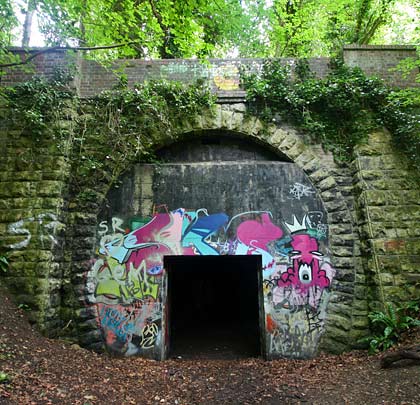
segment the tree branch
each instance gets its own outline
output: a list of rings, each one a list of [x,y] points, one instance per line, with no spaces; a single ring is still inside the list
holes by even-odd
[[[0,64],[0,68],[4,68],[17,66],[24,65],[30,62],[30,61],[43,54],[53,52],[56,50],[84,51],[112,49],[131,45],[136,43],[135,41],[126,43],[110,45],[106,46],[84,47],[56,46],[40,50],[41,51],[36,52],[22,61],[18,62],[11,63],[5,64]],[[29,53],[29,51],[25,51],[23,52]]]
[[[159,13],[153,0],[149,0],[149,2],[152,12],[158,23],[162,31],[167,35],[169,28],[164,24],[163,19],[160,13]]]

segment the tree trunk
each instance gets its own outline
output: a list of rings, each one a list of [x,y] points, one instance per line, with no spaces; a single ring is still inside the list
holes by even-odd
[[[28,0],[27,5],[27,9],[24,23],[23,28],[22,47],[28,47],[29,45],[31,34],[33,16],[35,11],[36,5],[34,1],[32,0]]]

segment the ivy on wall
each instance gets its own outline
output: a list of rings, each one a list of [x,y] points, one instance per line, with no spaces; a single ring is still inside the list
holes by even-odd
[[[114,90],[106,91],[97,96],[83,102],[81,106],[78,135],[75,139],[75,147],[79,152],[81,163],[78,167],[79,178],[102,180],[101,176],[111,177],[115,178],[134,160],[145,162],[154,160],[153,149],[160,139],[174,132],[174,127],[182,120],[200,113],[204,109],[209,108],[215,103],[215,98],[203,84],[185,85],[179,82],[161,81],[152,81],[136,85],[132,88],[127,88],[124,83]]]
[[[62,70],[49,81],[40,77],[1,92],[10,110],[12,120],[35,138],[49,134],[54,138],[59,138],[61,132],[55,124],[63,119],[63,112],[69,107],[78,112],[71,117],[74,135],[72,159],[77,162],[77,177],[94,182],[101,178],[112,177],[133,159],[147,161],[153,158],[152,144],[158,143],[159,134],[171,132],[178,122],[214,105],[215,97],[203,84],[187,85],[172,81],[154,81],[137,84],[130,90],[122,80],[118,87],[87,100],[79,100],[70,87],[71,75]],[[316,79],[304,59],[299,61],[292,76],[290,69],[279,60],[267,60],[258,72],[244,68],[241,73],[242,83],[247,92],[248,111],[270,122],[286,121],[306,131],[314,142],[320,142],[328,149],[333,151],[337,159],[347,161],[351,160],[354,147],[365,141],[370,131],[378,126],[385,126],[391,131],[398,146],[417,166],[420,162],[420,88],[396,90],[386,86],[381,80],[365,76],[360,69],[347,67],[341,63],[335,63],[329,75],[324,79]]]
[[[137,84],[129,89],[123,79],[116,88],[102,93],[95,97],[84,100],[77,98],[69,85],[72,76],[59,71],[50,81],[39,77],[4,91],[2,95],[11,113],[9,119],[27,135],[36,141],[41,137],[49,137],[56,147],[63,149],[65,142],[71,142],[71,152],[67,156],[72,162],[72,183],[81,198],[90,199],[95,196],[87,190],[102,181],[110,185],[133,160],[145,162],[153,160],[154,156],[153,151],[155,145],[159,143],[159,138],[175,132],[174,127],[182,120],[197,115],[214,104],[216,98],[202,82],[190,85],[172,81],[153,81]],[[65,121],[72,127],[72,131],[60,131]]]
[[[384,125],[391,131],[400,149],[417,165],[420,161],[420,89],[393,90],[385,85],[382,80],[366,76],[359,68],[350,68],[339,62],[335,62],[330,74],[324,79],[317,79],[310,70],[306,61],[302,60],[298,63],[292,76],[289,66],[285,66],[280,60],[267,60],[260,71],[256,72],[249,68],[243,69],[241,73],[242,83],[247,92],[247,101],[250,112],[259,116],[267,122],[285,121],[297,126],[306,131],[314,142],[321,142],[326,149],[332,150],[338,160],[349,161],[352,157],[354,147],[364,142],[372,129]]]
[[[27,134],[35,139],[42,136],[55,133],[57,128],[54,125],[60,120],[63,110],[75,97],[69,86],[72,77],[69,72],[62,70],[57,70],[51,79],[47,81],[43,76],[35,77],[29,81],[21,83],[14,87],[2,89],[0,94],[3,102],[10,111],[9,117],[16,126],[21,128]]]

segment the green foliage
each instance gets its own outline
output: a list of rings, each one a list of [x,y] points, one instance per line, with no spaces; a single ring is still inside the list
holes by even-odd
[[[419,139],[418,98],[419,90],[408,90],[392,91],[378,79],[366,77],[360,69],[347,67],[338,61],[326,79],[316,79],[311,73],[306,63],[302,60],[295,70],[293,78],[289,67],[284,65],[282,60],[266,60],[260,72],[255,72],[250,68],[243,71],[241,75],[242,82],[247,92],[247,99],[250,111],[262,117],[268,122],[279,120],[289,122],[301,128],[311,135],[314,141],[322,143],[326,149],[332,150],[338,160],[350,160],[355,146],[365,141],[369,132],[379,125],[386,125],[394,134],[398,144],[415,164],[420,158]]]
[[[26,312],[32,311],[31,310],[31,308],[26,304],[22,303],[17,306],[17,307],[22,310]]]
[[[69,73],[58,69],[52,78],[48,80],[46,78],[38,76],[29,81],[20,83],[15,87],[6,89],[3,95],[7,101],[11,112],[12,119],[35,137],[37,137],[44,133],[52,132],[53,128],[50,124],[55,121],[58,115],[66,105],[67,100],[72,99],[73,95],[68,86],[72,77]]]
[[[207,56],[216,48],[225,47],[233,41],[241,29],[234,29],[243,14],[240,0],[220,0],[213,2],[202,0],[187,0],[183,1],[159,0],[106,2],[97,0],[43,0],[36,3],[42,31],[49,45],[68,45],[76,43],[85,46],[108,45],[126,43],[124,47],[95,54],[95,56],[126,57],[155,57],[167,58],[201,56]]]
[[[194,116],[206,108],[210,108],[215,103],[215,96],[201,83],[187,85],[171,81],[152,81],[135,85],[133,88],[127,88],[123,83],[117,88],[103,93],[81,104],[81,112],[79,124],[79,135],[75,140],[75,150],[78,150],[77,178],[81,181],[79,189],[83,191],[82,196],[84,200],[93,200],[94,195],[85,190],[87,183],[93,185],[100,180],[112,181],[133,161],[153,161],[154,155],[152,148],[162,135],[173,132],[176,124],[186,118]]]
[[[0,0],[0,63],[14,63],[17,59],[16,55],[11,54],[7,49],[13,43],[14,37],[13,30],[18,26],[18,21],[14,12],[11,0]]]
[[[402,76],[406,78],[407,77],[413,72],[419,72],[420,70],[420,60],[418,57],[417,59],[413,58],[405,58],[398,64],[396,68],[393,69],[401,72]],[[416,78],[416,82],[420,84],[420,73],[417,73]],[[419,53],[419,49],[417,49],[418,54]]]
[[[92,52],[86,55],[99,60],[132,57],[149,58],[224,57],[234,54],[243,57],[280,57],[284,56],[303,57],[337,55],[343,44],[354,43],[362,44],[375,43],[418,43],[418,29],[416,23],[420,13],[417,0],[303,0],[297,1],[275,0],[270,1],[250,0],[219,0],[215,1],[197,0],[136,0],[114,1],[86,0],[30,0],[21,6],[26,9],[34,9],[47,46],[85,46],[89,47],[126,44],[122,47]],[[11,56],[7,51],[18,23],[10,0],[0,0],[0,61],[5,62]]]
[[[242,39],[239,49],[241,56],[274,57],[305,57],[338,55],[344,44],[356,43],[361,44],[418,43],[412,21],[415,21],[419,14],[414,15],[416,0],[360,0],[356,1],[348,0],[304,0],[296,1],[274,0],[270,4],[253,0],[245,1],[244,14],[253,22],[254,32],[248,33]],[[259,29],[255,30],[256,25]]]
[[[386,307],[386,312],[377,311],[373,312],[368,315],[373,327],[377,333],[362,340],[369,343],[369,350],[370,354],[386,350],[397,343],[403,332],[415,327],[420,327],[420,301],[411,301],[395,307],[392,303],[388,303]]]
[[[394,138],[396,144],[402,151],[413,163],[417,168],[420,167],[420,88],[415,88],[411,89],[391,90],[387,93],[383,104],[378,108],[381,121],[391,132]]]

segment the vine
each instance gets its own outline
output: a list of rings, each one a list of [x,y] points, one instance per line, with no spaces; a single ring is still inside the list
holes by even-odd
[[[176,124],[184,119],[199,114],[204,108],[211,108],[215,101],[215,97],[211,93],[201,82],[193,85],[185,85],[179,82],[159,81],[153,81],[137,84],[132,88],[128,88],[123,80],[118,87],[83,102],[81,106],[78,135],[75,139],[75,148],[78,152],[79,162],[77,166],[78,178],[81,183],[87,183],[96,184],[98,181],[116,179],[122,171],[134,161],[150,162],[154,160],[154,146],[164,134],[173,133]]]
[[[358,68],[350,68],[339,62],[335,62],[330,74],[324,79],[317,79],[310,70],[306,60],[301,60],[296,67],[293,76],[289,67],[284,65],[278,60],[267,60],[258,73],[246,67],[241,73],[242,83],[247,92],[247,100],[250,112],[258,115],[267,122],[287,121],[299,127],[311,136],[313,141],[322,143],[326,149],[332,150],[337,160],[350,161],[353,155],[354,147],[366,141],[369,132],[380,125],[384,125],[391,131],[398,146],[411,160],[416,166],[420,161],[420,89],[402,90],[394,90],[387,86],[379,79],[368,77]]]
[[[51,139],[59,147],[66,141],[70,141],[72,152],[67,155],[72,165],[72,182],[82,200],[88,201],[95,199],[95,194],[91,189],[100,182],[111,183],[133,161],[154,161],[153,146],[162,134],[175,133],[174,128],[179,121],[198,114],[205,108],[211,108],[215,101],[215,97],[201,81],[189,86],[175,81],[153,81],[141,83],[128,88],[123,77],[115,88],[88,99],[83,100],[76,97],[69,86],[71,76],[62,72],[57,72],[51,80],[37,77],[30,81],[4,91],[2,95],[10,112],[9,117],[16,127],[21,128],[26,135],[34,140]],[[72,131],[58,131],[65,120],[72,125]],[[73,115],[62,114],[69,107],[73,107]]]
[[[50,80],[42,76],[35,77],[31,80],[26,82],[20,83],[14,87],[4,89],[1,94],[3,99],[10,111],[10,117],[13,123],[35,139],[56,134],[57,124],[63,111],[75,97],[69,85],[73,77],[69,71],[57,69]]]

